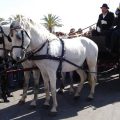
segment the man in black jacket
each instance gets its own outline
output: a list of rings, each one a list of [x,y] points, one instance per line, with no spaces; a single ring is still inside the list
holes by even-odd
[[[110,13],[109,8],[107,4],[103,4],[101,8],[102,12],[99,16],[96,27],[96,31],[94,31],[92,35],[94,36],[95,35],[101,35],[105,36],[106,42],[105,40],[106,44],[106,48],[107,46],[109,49],[110,45],[109,42],[110,44],[110,39],[111,31],[113,27],[114,15],[115,14],[111,12]]]
[[[117,53],[118,54],[120,46],[120,4],[119,6],[116,10],[115,12],[116,16],[114,22],[115,29],[114,27],[111,37],[111,50],[113,53]]]

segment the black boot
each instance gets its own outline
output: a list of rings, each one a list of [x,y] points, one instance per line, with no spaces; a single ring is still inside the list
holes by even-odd
[[[14,96],[9,93],[11,92],[7,92],[7,96],[9,97],[13,97]]]
[[[6,98],[5,97],[4,102],[5,102],[8,103],[6,102],[11,102]]]
[[[2,94],[2,98],[4,101],[5,102],[10,102],[7,98],[7,96]]]

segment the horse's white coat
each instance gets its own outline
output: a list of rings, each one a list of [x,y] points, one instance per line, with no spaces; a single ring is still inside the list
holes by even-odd
[[[82,66],[85,60],[86,59],[89,69],[91,77],[91,90],[89,96],[89,98],[93,98],[94,91],[95,87],[96,73],[93,73],[97,71],[96,69],[98,53],[98,48],[96,44],[91,40],[85,37],[77,37],[79,38],[67,39],[63,39],[65,47],[65,56],[64,54],[65,59],[66,59],[76,64],[77,65]],[[24,40],[23,38],[24,43],[23,45],[25,49],[29,44],[32,50],[33,51],[39,48],[48,40],[49,42],[49,54],[55,56],[60,56],[62,51],[62,46],[59,39],[54,35],[50,33],[42,26],[35,24],[31,24],[28,20],[24,19],[23,19],[19,22],[19,26],[20,24],[24,30],[26,30],[29,35],[31,39],[27,36],[25,32],[24,33]],[[57,103],[56,94],[56,73],[59,63],[58,61],[47,59],[49,60],[36,60],[34,61],[40,70],[41,69],[42,74],[46,72],[46,76],[42,75],[44,76],[44,80],[46,87],[45,86],[46,90],[47,98],[45,102],[46,106],[47,105],[49,104],[49,100],[50,98],[48,94],[49,90],[48,80],[50,80],[51,92],[53,100],[53,105],[51,111],[52,112],[56,112]],[[83,71],[82,71],[76,67],[68,63],[63,61],[62,66],[62,72],[67,72],[71,71],[76,70],[77,72],[81,77],[81,81],[78,87],[76,95],[78,95],[82,88],[84,80],[84,75]],[[22,43],[22,39],[19,39],[15,36],[18,34],[20,35],[22,29],[13,30],[13,32],[14,34],[12,38],[13,39],[12,44],[12,46],[21,46]],[[14,48],[12,52],[13,57],[16,61],[19,58],[23,59],[23,50],[20,48]],[[40,55],[42,54],[43,55],[47,53],[48,44],[46,44],[42,50],[36,53]],[[14,28],[16,28],[18,26],[18,22],[16,21],[15,21],[12,23]]]

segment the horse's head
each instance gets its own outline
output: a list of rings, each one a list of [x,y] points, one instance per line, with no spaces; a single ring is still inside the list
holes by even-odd
[[[10,22],[6,21],[2,21],[4,22],[1,22],[0,27],[0,57],[4,57],[6,53],[6,50],[10,50],[12,45],[11,43],[11,39],[9,35],[10,31]]]
[[[13,21],[11,24],[10,29],[10,33],[12,40],[12,56],[14,60],[19,61],[23,59],[24,59],[25,55],[25,54],[30,43],[30,38],[28,34],[28,28],[26,30],[26,26],[28,27],[25,22],[24,21],[20,22],[22,21]]]
[[[34,49],[38,48],[48,41],[48,40],[51,41],[57,39],[58,39],[55,35],[51,34],[46,28],[40,25],[33,22],[32,24],[30,20],[31,19],[24,19],[22,18],[18,21],[13,21],[10,27],[10,33],[12,40],[12,56],[14,60],[18,61],[24,59],[28,46],[30,46],[30,48],[34,50]]]

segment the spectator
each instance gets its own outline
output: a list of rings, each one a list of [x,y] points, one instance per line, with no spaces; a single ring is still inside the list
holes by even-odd
[[[82,34],[82,29],[80,27],[76,33],[77,33],[77,36],[81,36]]]
[[[74,28],[71,28],[69,34],[68,33],[68,38],[73,38],[77,36],[77,35]]]

